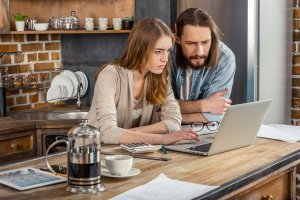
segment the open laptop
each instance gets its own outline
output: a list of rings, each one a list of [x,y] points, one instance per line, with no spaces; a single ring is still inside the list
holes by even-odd
[[[267,112],[271,104],[272,100],[263,100],[254,102],[235,105],[230,106],[226,112],[217,132],[215,137],[211,140],[203,140],[196,142],[194,141],[190,143],[169,145],[166,146],[167,149],[177,151],[208,156],[243,147],[253,144],[255,141],[256,136],[267,114]]]

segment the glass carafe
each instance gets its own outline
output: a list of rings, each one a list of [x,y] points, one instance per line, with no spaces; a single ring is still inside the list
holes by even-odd
[[[88,120],[82,120],[80,124],[74,127],[68,131],[68,141],[63,140],[59,140],[51,144],[47,150],[46,155],[46,163],[48,167],[52,172],[56,174],[48,162],[47,157],[49,150],[54,146],[61,142],[67,143],[68,159],[68,186],[65,190],[75,193],[93,193],[102,191],[105,189],[100,180],[101,176],[101,163],[100,159],[101,145],[101,136],[99,130],[92,126],[88,125]]]

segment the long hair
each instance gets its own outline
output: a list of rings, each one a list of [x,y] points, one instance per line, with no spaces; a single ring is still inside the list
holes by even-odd
[[[138,70],[140,73],[154,51],[156,43],[163,35],[170,36],[174,44],[174,36],[171,31],[164,22],[156,18],[145,18],[136,24],[133,28],[129,35],[125,49],[124,54],[119,58],[115,60],[112,64],[115,64],[130,70]],[[170,64],[171,62],[169,58],[165,68],[161,74],[147,73],[145,80],[147,82],[146,93],[146,97],[147,101],[153,104],[166,104],[166,98],[169,82],[169,78]],[[106,65],[98,71],[97,76],[103,68],[108,65]]]
[[[217,64],[219,57],[220,52],[219,51],[219,43],[222,34],[220,30],[212,18],[208,13],[203,10],[199,8],[190,8],[181,13],[176,22],[175,30],[176,34],[179,39],[183,34],[183,30],[185,25],[199,26],[202,27],[209,27],[211,31],[212,37],[212,42],[211,47],[206,65],[214,68]],[[182,51],[182,49],[180,45],[176,43],[176,61],[177,65],[181,67],[185,67],[187,63]]]

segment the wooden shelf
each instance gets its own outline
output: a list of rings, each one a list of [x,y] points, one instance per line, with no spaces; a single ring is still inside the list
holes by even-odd
[[[129,30],[104,30],[106,31],[98,30],[94,30],[90,31],[84,30],[55,30],[37,31],[25,31],[27,30],[19,32],[17,31],[10,31],[10,34],[113,34],[128,33],[131,31]]]

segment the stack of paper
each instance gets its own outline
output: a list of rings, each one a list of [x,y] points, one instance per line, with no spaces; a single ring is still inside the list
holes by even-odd
[[[168,199],[181,200],[191,199],[199,196],[209,191],[218,187],[219,186],[210,186],[192,183],[171,179],[165,176],[162,172],[158,177],[142,186],[137,187],[119,195],[114,197],[113,200],[129,200],[127,199],[136,200],[164,200]]]
[[[300,126],[296,126],[277,124],[271,124],[269,125],[262,125],[257,136],[258,137],[267,138],[271,139],[280,140],[291,143],[294,143],[300,140]]]

